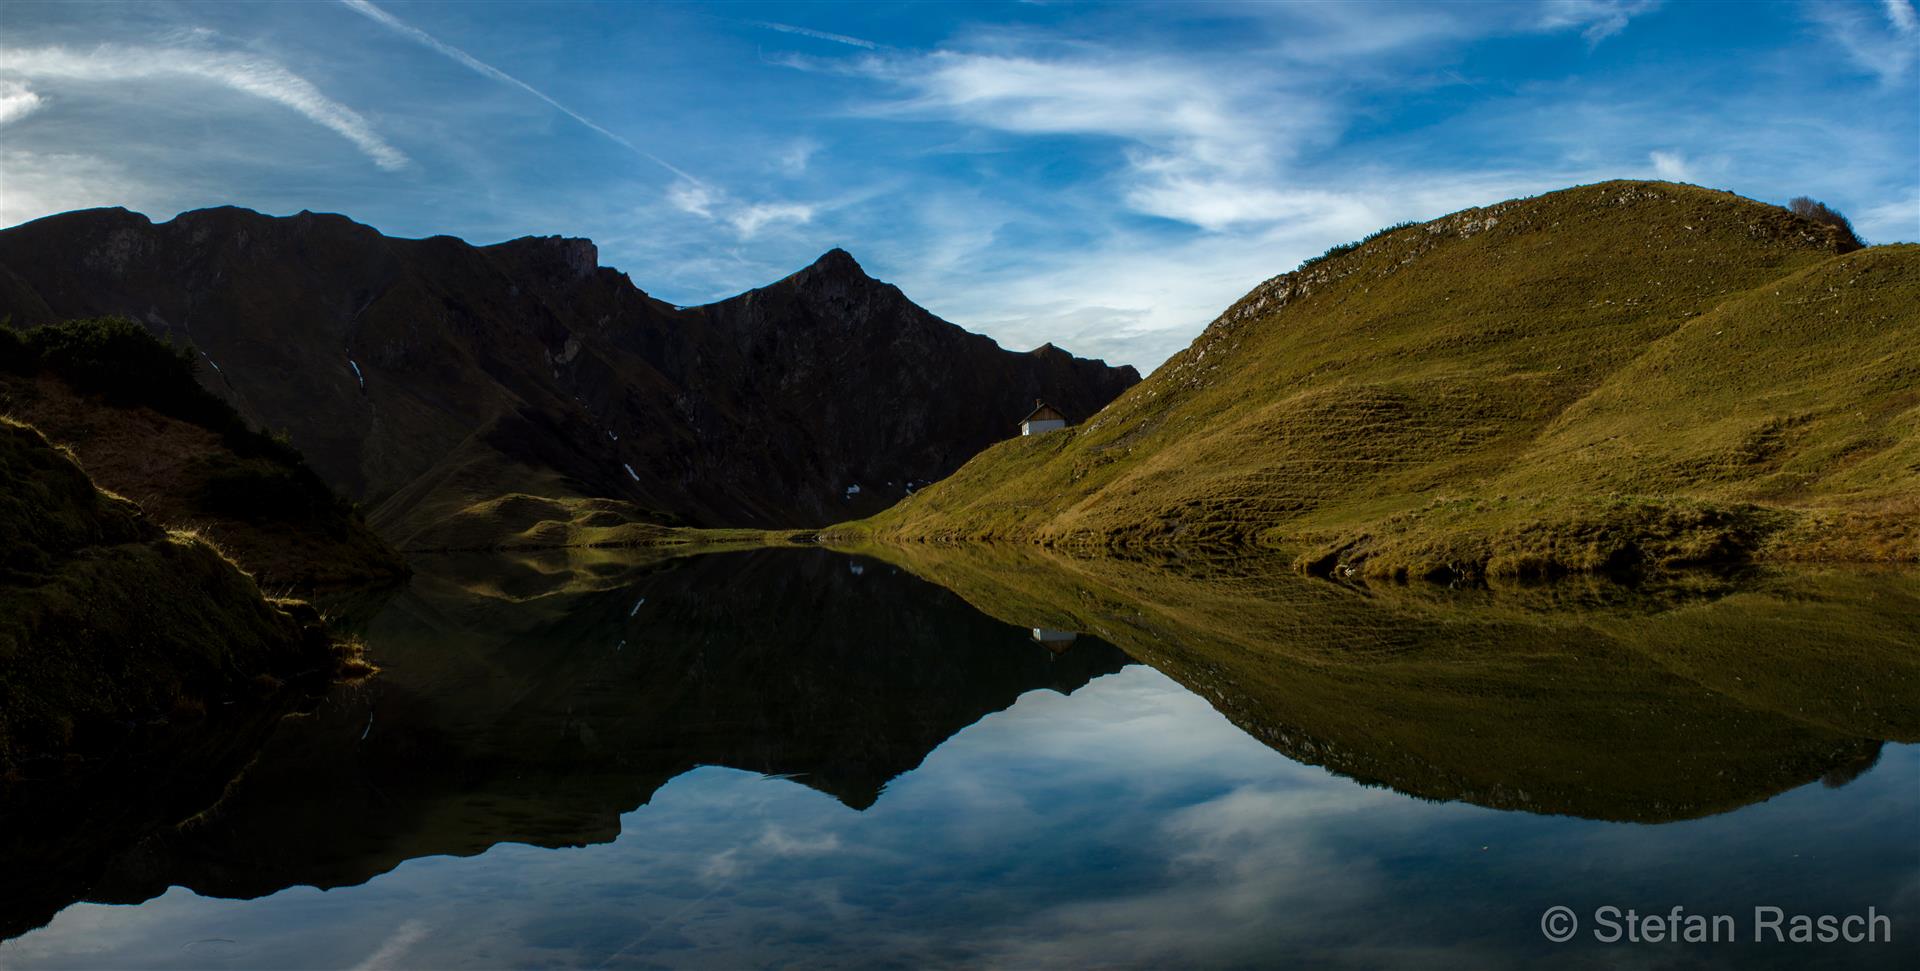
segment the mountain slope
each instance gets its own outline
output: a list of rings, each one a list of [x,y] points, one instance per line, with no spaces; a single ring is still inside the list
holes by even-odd
[[[40,925],[95,884],[109,859],[206,811],[264,743],[277,720],[345,665],[316,612],[308,604],[266,600],[254,582],[200,538],[154,525],[132,502],[99,490],[68,452],[29,427],[0,417],[0,860],[0,938]]]
[[[149,522],[130,501],[100,491],[67,454],[28,426],[0,419],[0,624],[0,779],[36,769],[59,770],[64,759],[120,753],[168,730],[157,727],[245,695],[256,675],[288,676],[305,669],[331,669],[333,649],[315,613],[299,604],[297,615],[263,599],[255,584],[216,551],[190,534],[166,531]]]
[[[871,522],[879,532],[905,538],[984,537],[1105,546],[1273,545],[1303,549],[1302,566],[1345,574],[1522,575],[1738,555],[1790,538],[1805,555],[1914,558],[1914,537],[1898,523],[1920,498],[1915,411],[1920,380],[1920,246],[1888,246],[1848,253],[1830,231],[1773,206],[1691,186],[1620,181],[1571,189],[1394,229],[1262,284],[1221,316],[1189,347],[1080,428],[1000,445]]]
[[[406,574],[405,563],[285,445],[248,426],[227,404],[203,389],[193,377],[197,361],[122,318],[66,322],[22,333],[0,325],[0,412],[30,423],[53,441],[72,450],[89,476],[101,487],[136,500],[147,517],[163,525],[191,529],[220,548],[265,587],[305,587],[384,581]]]
[[[169,339],[192,342],[209,362],[202,380],[259,426],[284,431],[330,484],[369,507],[376,527],[401,542],[477,503],[511,493],[622,500],[640,517],[695,525],[811,526],[878,511],[918,484],[944,476],[985,445],[1004,437],[1037,396],[1083,418],[1139,379],[1135,371],[1074,358],[1051,347],[1015,354],[925,312],[838,250],[782,281],[709,306],[683,310],[650,298],[621,273],[602,267],[590,240],[532,237],[480,248],[451,238],[395,239],[339,216],[305,213],[281,219],[228,207],[187,213],[165,224],[116,208],[68,213],[0,231],[0,312],[25,325],[78,316],[127,314]]]

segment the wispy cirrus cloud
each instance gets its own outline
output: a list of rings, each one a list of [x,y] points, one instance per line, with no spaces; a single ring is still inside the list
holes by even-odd
[[[1545,5],[1540,20],[1540,28],[1547,30],[1578,28],[1590,45],[1597,45],[1602,41],[1623,31],[1633,18],[1657,9],[1661,0],[1555,0]]]
[[[658,166],[677,178],[666,190],[666,199],[676,210],[729,225],[740,239],[750,239],[768,226],[782,223],[803,224],[812,219],[814,207],[794,202],[743,202],[722,188],[670,162],[517,77],[393,15],[367,0],[341,0],[341,4],[387,29],[440,54],[482,76],[527,93],[589,129]],[[764,27],[871,49],[878,46],[853,38],[784,25],[757,24]]]
[[[487,78],[515,87],[547,104],[582,125],[684,179],[698,182],[696,178],[653,153],[642,148],[626,137],[603,126],[524,81],[396,17],[367,0],[340,0],[343,5],[382,26],[438,53]]]
[[[1137,53],[1086,49],[1066,56],[940,51],[910,59],[868,59],[860,70],[897,86],[907,97],[868,109],[879,117],[934,117],[1017,135],[1106,137],[1121,147],[1124,201],[1137,211],[1213,230],[1292,215],[1303,198],[1275,188],[1276,165],[1300,143],[1325,131],[1329,121],[1323,102],[1306,96],[1289,97],[1275,77],[1230,77],[1189,62],[1141,57]],[[1269,110],[1255,110],[1255,100],[1264,100]]]
[[[1880,17],[1873,16],[1866,7],[1828,3],[1810,3],[1804,8],[1809,19],[1821,27],[1828,38],[1842,49],[1852,63],[1877,77],[1884,85],[1903,84],[1912,72],[1920,52],[1920,18],[1910,0],[1883,0]]]
[[[1898,32],[1910,36],[1920,33],[1920,18],[1910,0],[1883,0],[1883,5],[1890,22]]]
[[[378,166],[391,171],[407,167],[410,158],[382,137],[360,113],[324,94],[317,86],[272,60],[263,57],[196,46],[152,47],[104,44],[84,51],[58,47],[0,49],[0,76],[39,80],[93,82],[130,82],[182,77],[203,80],[287,107],[350,141]],[[39,96],[30,91],[15,97],[16,111],[30,111],[39,104]],[[16,79],[16,90],[26,91]]]
[[[678,211],[730,227],[739,240],[751,239],[767,227],[778,224],[802,225],[811,221],[817,210],[816,206],[793,202],[743,202],[712,185],[692,180],[680,180],[667,188],[666,197],[668,204]]]

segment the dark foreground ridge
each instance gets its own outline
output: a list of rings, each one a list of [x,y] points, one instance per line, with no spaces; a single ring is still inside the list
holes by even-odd
[[[247,575],[192,535],[160,529],[126,500],[99,491],[69,456],[30,427],[0,418],[0,674],[0,857],[8,862],[0,871],[0,937],[36,925],[89,885],[105,857],[210,805],[302,689],[335,673],[338,657],[318,614],[304,604],[267,601]]]

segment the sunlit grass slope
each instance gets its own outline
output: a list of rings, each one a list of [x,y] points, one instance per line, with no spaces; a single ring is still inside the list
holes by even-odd
[[[1345,575],[1518,576],[1759,556],[1910,561],[1920,557],[1920,539],[1906,524],[1920,504],[1920,245],[1848,249],[1828,228],[1734,194],[1664,183],[1610,182],[1492,206],[1388,231],[1258,286],[1146,380],[1079,428],[1004,442],[865,525],[898,539],[1006,539],[1072,547],[1278,547],[1297,555],[1296,567]]]

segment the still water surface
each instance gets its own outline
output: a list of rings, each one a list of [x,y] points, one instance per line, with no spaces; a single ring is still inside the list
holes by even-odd
[[[1528,656],[1528,677],[1571,681],[1594,706],[1626,705],[1621,721],[1581,721],[1586,744],[1699,746],[1647,775],[1688,779],[1671,800],[1628,800],[1553,754],[1490,739],[1513,767],[1456,751],[1410,758],[1379,700],[1354,696],[1358,730],[1257,681],[1251,663],[1182,630],[1147,604],[1084,613],[1101,594],[1089,579],[1071,603],[981,613],[958,595],[887,564],[813,550],[719,555],[662,564],[435,564],[364,623],[385,673],[284,724],[216,813],[179,836],[150,842],[111,867],[90,897],[143,903],[72,903],[45,926],[0,945],[1,967],[221,967],[1270,966],[1861,966],[1912,967],[1920,955],[1920,759],[1901,700],[1863,695],[1875,739],[1834,715],[1761,712],[1695,680],[1641,669],[1625,703],[1588,683]],[[1592,913],[1604,906],[1734,916],[1740,942],[1699,945],[1594,941]],[[1753,946],[1756,905],[1798,914],[1888,914],[1891,943]],[[1155,636],[1157,667],[1066,625],[1125,614]],[[1529,727],[1571,704],[1549,693],[1534,711],[1482,675],[1467,693]],[[1505,612],[1445,623],[1519,626],[1536,638],[1566,637],[1560,614],[1518,622]],[[1564,903],[1583,921],[1572,943],[1543,939],[1541,912]],[[1769,753],[1764,764],[1719,755],[1727,730]],[[1458,731],[1487,734],[1507,717],[1495,710]],[[1897,688],[1914,657],[1885,659]],[[1617,610],[1596,628],[1629,639]],[[1364,692],[1375,674],[1335,670]],[[1563,812],[1487,808],[1519,801]]]

